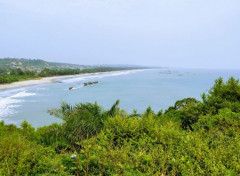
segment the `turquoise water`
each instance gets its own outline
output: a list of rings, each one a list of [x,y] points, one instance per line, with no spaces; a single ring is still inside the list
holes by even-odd
[[[176,100],[188,97],[193,97],[200,100],[201,94],[209,89],[213,84],[215,79],[221,76],[226,80],[231,76],[238,78],[240,78],[240,70],[198,70],[176,69],[165,69],[133,71],[129,71],[106,73],[88,75],[59,80],[62,83],[46,84],[38,85],[20,88],[5,90],[0,90],[0,120],[3,120],[7,123],[13,123],[18,125],[25,119],[35,127],[39,127],[44,125],[48,125],[54,122],[60,122],[60,120],[48,114],[47,110],[51,108],[58,108],[63,101],[72,104],[83,102],[90,102],[92,103],[96,101],[105,108],[109,108],[117,99],[120,99],[120,107],[130,112],[134,109],[141,113],[150,105],[155,112],[161,109],[165,109],[174,104]],[[83,83],[89,81],[99,81],[99,84],[92,85],[84,87]],[[74,89],[70,91],[67,89],[73,85]]]

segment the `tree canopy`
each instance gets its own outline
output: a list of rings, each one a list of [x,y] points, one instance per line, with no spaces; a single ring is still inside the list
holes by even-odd
[[[73,105],[64,102],[59,109],[55,109],[49,110],[50,114],[62,119],[62,123],[41,127],[35,130],[30,124],[24,121],[20,127],[10,124],[0,123],[0,175],[240,175],[240,169],[240,87],[239,80],[232,78],[225,82],[220,78],[215,81],[214,86],[206,93],[202,94],[202,100],[199,101],[193,98],[188,98],[178,101],[164,112],[160,111],[156,114],[149,106],[144,113],[138,114],[135,109],[131,115],[118,107],[120,101],[116,101],[110,109],[105,110],[96,103],[81,103]]]

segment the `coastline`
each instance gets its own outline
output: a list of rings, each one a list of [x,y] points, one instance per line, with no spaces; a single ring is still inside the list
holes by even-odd
[[[24,87],[36,85],[43,84],[47,84],[58,83],[54,80],[58,79],[69,78],[77,77],[78,76],[98,74],[105,73],[113,73],[117,72],[134,71],[132,70],[124,70],[120,71],[112,71],[104,72],[88,73],[79,74],[71,75],[56,76],[48,77],[44,77],[39,79],[27,80],[16,82],[15,82],[8,84],[0,84],[0,90],[3,90],[15,88]]]
[[[78,76],[80,75],[66,75],[64,76],[60,76],[46,77],[38,79],[31,80],[27,80],[16,82],[15,82],[8,84],[4,84],[0,85],[0,90],[4,90],[7,89],[23,87],[35,85],[44,84],[50,84],[56,82],[53,80],[58,79],[71,77]]]

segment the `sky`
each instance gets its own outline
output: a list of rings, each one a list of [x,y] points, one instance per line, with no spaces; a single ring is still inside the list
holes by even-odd
[[[92,65],[99,64],[130,64],[150,66],[192,68],[217,68],[240,69],[240,0],[20,0],[0,0],[0,58],[10,57],[40,59],[50,61]]]

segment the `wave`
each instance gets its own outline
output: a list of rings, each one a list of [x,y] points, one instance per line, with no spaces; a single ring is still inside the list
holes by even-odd
[[[27,91],[24,91],[20,92],[16,94],[11,96],[13,98],[20,98],[24,97],[33,96],[37,94],[35,93],[28,93]]]
[[[34,93],[30,93],[25,90],[14,94],[10,96],[8,96],[4,98],[1,97],[0,100],[0,121],[3,120],[7,123],[14,123],[14,122],[5,118],[7,117],[16,113],[17,113],[17,110],[15,110],[21,106],[20,104],[25,101],[24,98],[27,97],[37,95]],[[16,91],[14,91],[9,92],[8,90],[7,94],[15,92]]]
[[[63,83],[68,83],[79,82],[88,80],[97,79],[101,79],[106,77],[117,76],[131,74],[141,71],[142,70],[132,70],[128,71],[118,71],[114,72],[100,73],[95,73],[87,75],[78,76],[73,78],[70,78],[66,79],[60,81]]]
[[[1,90],[0,93],[0,97],[4,97],[2,98],[7,97],[8,97],[14,94],[17,94],[18,93],[26,90],[26,88],[16,88],[14,89]]]

